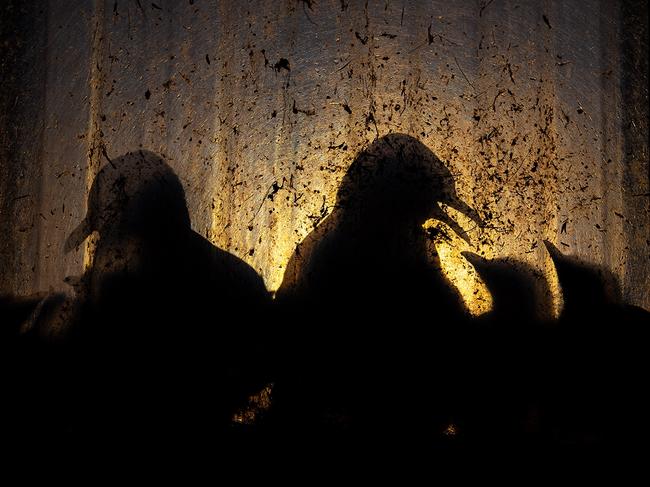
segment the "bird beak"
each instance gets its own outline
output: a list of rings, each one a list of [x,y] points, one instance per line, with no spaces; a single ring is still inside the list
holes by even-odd
[[[479,216],[478,212],[465,203],[454,195],[444,202],[445,204],[458,211],[469,218],[476,223],[478,227],[482,228],[485,224],[483,220]],[[465,230],[454,220],[450,218],[448,214],[436,203],[432,216],[436,219],[450,227],[459,237],[469,244],[471,244],[470,238]]]
[[[64,247],[64,252],[67,253],[77,249],[92,232],[91,225],[86,217],[72,232],[66,240]]]
[[[549,254],[554,262],[560,259],[564,256],[554,244],[547,240],[543,240],[543,242]]]
[[[462,251],[460,254],[469,262],[476,268],[486,261],[485,260],[485,259],[479,255],[475,253],[467,251]]]

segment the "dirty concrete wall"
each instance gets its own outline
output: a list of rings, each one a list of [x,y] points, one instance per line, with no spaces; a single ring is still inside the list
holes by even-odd
[[[64,254],[63,241],[85,214],[86,196],[94,176],[109,159],[140,147],[160,153],[183,181],[194,230],[251,264],[263,277],[270,290],[278,288],[292,250],[332,208],[339,183],[357,153],[378,136],[397,131],[419,138],[454,172],[459,195],[482,214],[489,225],[481,230],[454,214],[469,232],[471,245],[457,238],[439,247],[444,270],[460,290],[474,313],[489,308],[489,295],[460,252],[467,249],[492,257],[510,256],[537,266],[554,283],[551,262],[540,241],[549,239],[565,252],[610,269],[619,277],[625,300],[650,309],[650,210],[648,180],[647,6],[640,1],[498,1],[317,0],[311,1],[103,0],[41,1],[4,3],[2,7],[2,92],[0,96],[0,231],[0,291],[22,294],[67,288],[64,277],[81,273],[92,259],[93,241],[71,254]]]

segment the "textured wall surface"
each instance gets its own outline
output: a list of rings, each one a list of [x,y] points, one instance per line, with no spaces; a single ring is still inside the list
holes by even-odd
[[[560,250],[611,270],[620,280],[624,300],[650,309],[650,211],[648,159],[648,52],[647,7],[644,2],[599,0],[565,1],[316,0],[312,1],[104,0],[44,1],[2,3],[0,115],[0,291],[22,294],[67,288],[64,277],[81,273],[92,259],[93,241],[66,255],[63,242],[85,214],[87,193],[97,172],[110,159],[140,148],[159,153],[177,173],[184,186],[194,229],[216,245],[244,259],[260,273],[269,289],[277,289],[295,246],[332,210],[339,183],[356,154],[378,137],[396,131],[416,137],[449,166],[460,197],[479,212],[488,225],[482,229],[450,210],[467,231],[472,243],[453,237],[439,244],[442,265],[474,313],[489,308],[489,295],[460,251],[470,250],[491,258],[509,256],[537,267],[555,282],[543,239],[555,242]]]

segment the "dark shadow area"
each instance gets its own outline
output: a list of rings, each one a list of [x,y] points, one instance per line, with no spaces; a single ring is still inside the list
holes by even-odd
[[[543,372],[544,352],[540,347],[540,341],[549,330],[548,325],[552,308],[552,296],[546,280],[540,272],[527,264],[510,258],[502,258],[489,260],[470,252],[461,253],[472,264],[490,292],[492,299],[491,311],[473,319],[468,349],[464,351],[469,372],[465,375],[467,392],[462,413],[466,443],[477,444],[487,447],[498,445],[527,445],[539,436],[539,418],[540,398],[538,394],[539,377]]]
[[[9,295],[0,295],[0,316],[2,316],[2,326],[0,329],[0,340],[4,343],[14,339],[20,334],[21,325],[26,322],[35,310],[43,297],[39,295],[35,296],[21,297],[16,297]]]
[[[564,303],[562,312],[557,323],[546,338],[546,344],[549,353],[546,359],[547,366],[540,385],[544,412],[542,428],[551,443],[606,446],[627,449],[638,443],[648,430],[648,400],[642,384],[646,384],[648,365],[647,344],[650,313],[638,307],[625,304],[621,299],[618,281],[610,271],[563,254],[549,242],[545,242],[555,266],[561,287]]]
[[[82,277],[69,279],[78,294],[67,314],[68,320],[65,340],[50,349],[59,349],[55,360],[57,397],[47,397],[41,408],[53,407],[59,414],[50,420],[68,434],[95,442],[121,440],[150,442],[210,437],[215,440],[232,428],[232,415],[246,404],[247,397],[262,388],[268,379],[264,374],[260,323],[269,306],[270,298],[260,277],[243,261],[217,248],[192,230],[182,185],[170,167],[158,155],[145,151],[138,151],[113,159],[97,175],[89,193],[87,215],[66,241],[66,252],[76,248],[92,236],[97,240],[92,263]],[[51,317],[45,316],[35,328],[48,326]],[[45,371],[53,366],[40,359],[39,363]]]
[[[29,333],[26,333],[26,325],[37,312],[44,297],[40,295],[25,297],[18,297],[3,295],[0,299],[0,382],[2,386],[2,403],[0,407],[0,441],[5,448],[10,446],[16,438],[27,437],[32,439],[41,434],[46,423],[42,418],[42,400],[52,392],[49,382],[52,377],[49,370],[42,365],[51,363],[52,349]]]
[[[59,420],[66,412],[61,401],[61,386],[66,382],[62,375],[62,360],[65,355],[61,353],[61,347],[39,335],[37,323],[48,321],[58,321],[58,315],[67,305],[65,296],[58,294],[38,294],[22,297],[4,295],[0,297],[0,382],[2,386],[2,404],[0,408],[0,441],[5,448],[18,448],[28,445],[37,445],[46,438],[51,438],[62,431],[62,426]]]
[[[492,293],[492,311],[478,317],[469,317],[459,294],[443,274],[435,244],[447,228],[469,241],[467,234],[439,205],[450,205],[482,226],[480,215],[457,197],[451,172],[429,149],[412,137],[395,133],[376,140],[354,160],[341,184],[333,212],[296,248],[273,304],[259,276],[241,260],[217,248],[191,230],[182,184],[166,163],[150,151],[133,152],[111,161],[97,175],[90,191],[87,215],[66,241],[67,251],[95,238],[92,264],[80,278],[69,278],[77,297],[55,295],[0,299],[2,370],[8,398],[1,424],[5,437],[30,441],[63,437],[79,444],[121,444],[134,449],[173,444],[175,451],[199,440],[248,448],[266,445],[256,453],[287,443],[306,451],[331,447],[342,459],[361,452],[428,452],[432,449],[491,451],[495,448],[529,448],[547,450],[567,446],[626,448],[641,440],[648,426],[646,328],[650,323],[650,313],[622,302],[617,280],[610,272],[563,254],[545,242],[556,269],[564,301],[561,317],[554,319],[549,284],[538,270],[511,258],[489,260],[470,252],[462,252]],[[447,225],[434,233],[421,225],[432,217]],[[65,328],[64,340],[48,341],[47,329]],[[237,412],[243,425],[232,422]]]

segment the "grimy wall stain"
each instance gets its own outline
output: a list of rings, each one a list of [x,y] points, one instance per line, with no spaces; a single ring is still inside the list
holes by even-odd
[[[63,242],[85,214],[87,193],[95,175],[110,159],[142,147],[165,157],[184,185],[194,230],[256,268],[270,290],[277,289],[294,248],[332,209],[340,180],[357,154],[376,138],[397,131],[417,138],[446,163],[454,175],[459,197],[481,213],[487,225],[481,229],[453,213],[468,232],[471,244],[451,235],[437,244],[444,270],[461,292],[471,312],[489,309],[490,296],[461,252],[469,250],[490,258],[509,257],[532,264],[546,275],[559,303],[552,264],[541,240],[551,240],[563,252],[609,268],[620,279],[624,300],[650,309],[650,208],[648,172],[647,7],[644,2],[595,0],[581,1],[333,1],[81,0],[63,2],[43,1],[2,3],[2,92],[0,96],[0,291],[21,294],[52,290],[70,291],[63,278],[80,273],[92,262],[93,240],[75,252],[64,254]]]

